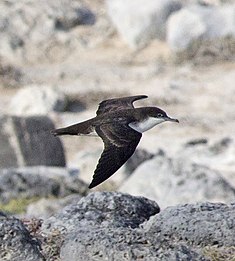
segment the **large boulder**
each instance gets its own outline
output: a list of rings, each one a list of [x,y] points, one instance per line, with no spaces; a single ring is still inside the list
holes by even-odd
[[[123,39],[130,47],[135,49],[140,48],[148,44],[151,40],[156,38],[160,39],[164,39],[165,35],[165,30],[166,22],[171,13],[181,8],[180,1],[170,0],[159,1],[151,0],[146,1],[142,0],[107,0],[106,3],[107,3],[108,13],[112,21]]]
[[[171,205],[186,203],[192,203],[205,201],[218,202],[223,202],[228,203],[234,201],[235,192],[235,188],[227,181],[222,177],[218,171],[213,170],[206,166],[191,162],[190,159],[185,157],[176,159],[170,158],[164,155],[160,155],[155,157],[152,159],[141,164],[125,183],[120,187],[119,191],[137,196],[143,196],[157,201],[161,207],[165,207]]]
[[[167,24],[167,42],[176,58],[179,60],[190,58],[201,58],[204,56],[207,58],[213,57],[228,59],[233,59],[235,54],[235,4],[216,7],[214,6],[209,6],[195,5],[186,7],[171,15]]]
[[[44,233],[49,233],[54,230],[59,230],[64,233],[70,233],[79,227],[130,227],[134,228],[137,227],[151,216],[157,214],[160,210],[157,203],[142,197],[134,197],[130,195],[116,192],[91,192],[88,196],[81,199],[81,200],[74,204],[69,205],[57,214],[44,221],[42,229]]]
[[[29,86],[20,89],[12,99],[10,105],[9,109],[9,113],[18,116],[44,115],[52,111],[64,111],[67,103],[65,95],[49,86],[40,86],[35,85]]]
[[[159,236],[173,238],[180,241],[182,240],[194,245],[201,246],[215,245],[224,246],[234,246],[235,242],[234,231],[235,233],[235,204],[230,204],[228,205],[220,203],[199,203],[195,204],[190,204],[180,205],[176,207],[168,207],[158,215],[153,216],[149,221],[145,223],[144,228],[148,233],[159,233]]]
[[[14,167],[19,166],[33,166],[37,165],[58,166],[65,166],[65,157],[64,152],[61,141],[50,134],[50,130],[55,128],[53,123],[50,118],[45,116],[25,117],[12,117],[4,116],[0,118],[0,145],[1,149],[0,154],[0,168]]]

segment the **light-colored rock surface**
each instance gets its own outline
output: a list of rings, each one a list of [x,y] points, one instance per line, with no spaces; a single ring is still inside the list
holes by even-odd
[[[235,188],[228,182],[217,172],[205,166],[193,163],[186,157],[175,159],[170,158],[166,156],[156,156],[156,157],[144,163],[137,168],[128,180],[121,186],[119,190],[125,193],[129,193],[136,196],[143,196],[149,198],[158,202],[161,208],[178,204],[187,203],[192,203],[208,201],[213,202],[224,202],[228,203],[233,201],[235,196]]]
[[[62,57],[70,50],[71,51],[73,47],[73,43],[79,43],[79,39],[73,41],[72,37],[76,36],[67,32],[79,25],[86,24],[93,24],[95,21],[95,15],[85,6],[79,1],[61,0],[63,1],[47,1],[43,0],[35,1],[30,1],[24,0],[22,1],[11,1],[7,2],[3,1],[0,4],[0,36],[1,40],[0,47],[0,55],[7,58],[12,61],[15,60],[21,61],[22,60],[33,61],[42,59],[43,60],[49,59],[53,60],[53,55],[56,53]]]
[[[179,11],[172,14],[167,23],[167,42],[173,53],[187,57],[192,57],[197,55],[198,52],[202,56],[212,55],[213,54],[217,56],[224,54],[228,56],[227,59],[231,59],[231,54],[234,59],[235,49],[234,45],[235,43],[235,4],[220,6],[216,7],[212,6],[203,6],[197,5],[184,8]]]
[[[32,86],[28,86],[19,90],[16,94],[12,99],[9,110],[10,114],[18,116],[44,115],[52,111],[64,111],[66,107],[66,99],[64,95],[55,88],[48,86],[40,86],[34,85]]]
[[[147,0],[149,1],[139,0],[134,1],[128,0],[107,0],[108,13],[112,21],[123,39],[131,48],[136,49],[144,47],[147,44],[153,39],[165,39],[165,28],[167,19],[171,14],[173,12],[181,8],[180,1],[168,0],[161,1]]]

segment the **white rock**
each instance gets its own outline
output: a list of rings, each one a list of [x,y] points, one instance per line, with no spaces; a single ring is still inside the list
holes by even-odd
[[[219,173],[204,166],[190,162],[190,160],[178,159],[171,159],[164,156],[156,157],[141,164],[131,176],[123,185],[119,190],[133,195],[143,196],[159,202],[160,207],[185,203],[191,203],[207,201],[214,202],[233,202],[235,194],[235,189],[231,186],[221,177]]]
[[[46,114],[51,111],[63,111],[66,105],[66,99],[64,95],[58,91],[54,89],[49,86],[38,86],[28,86],[23,88],[18,91],[16,95],[12,98],[9,110],[11,114],[19,116],[40,115]]]
[[[155,38],[162,39],[165,37],[165,27],[166,21],[169,15],[173,12],[181,8],[179,1],[169,0],[158,1],[152,0],[144,1],[146,0],[134,0],[136,1],[128,0],[106,0],[108,9],[108,13],[112,21],[116,27],[119,33],[123,39],[131,48],[135,49],[140,48],[148,44],[151,40]]]
[[[167,41],[170,47],[173,51],[178,52],[183,51],[190,47],[194,42],[206,40],[215,40],[226,37],[230,36],[235,38],[235,4],[231,5],[226,5],[221,7],[205,6],[193,6],[182,9],[177,12],[171,15],[167,23]]]

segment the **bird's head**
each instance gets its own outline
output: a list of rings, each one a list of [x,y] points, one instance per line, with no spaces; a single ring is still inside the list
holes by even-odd
[[[169,117],[166,113],[166,112],[159,108],[155,107],[149,107],[149,109],[148,113],[149,117],[152,117],[159,121],[159,123],[166,121],[176,122],[179,123],[179,120],[174,118]]]

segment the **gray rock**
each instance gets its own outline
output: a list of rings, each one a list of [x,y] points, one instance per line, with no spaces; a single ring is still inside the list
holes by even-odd
[[[213,6],[199,6],[201,5],[190,6],[175,13],[169,18],[167,26],[167,42],[176,58],[179,60],[198,57],[199,58],[203,56],[210,57],[214,56],[220,58],[224,56],[224,59],[233,59],[235,52],[235,24],[234,19],[235,15],[235,4],[231,5],[227,5],[217,7]]]
[[[66,107],[67,102],[65,96],[59,91],[48,86],[41,86],[34,85],[21,88],[12,99],[9,108],[9,113],[18,116],[25,116],[44,115],[52,111],[64,111]]]
[[[134,197],[130,195],[113,192],[94,192],[83,198],[76,204],[72,204],[66,207],[60,212],[54,216],[46,220],[43,224],[42,229],[45,234],[55,229],[67,234],[71,233],[76,227],[86,227],[90,226],[95,227],[130,227],[134,228],[137,227],[151,216],[157,214],[160,210],[157,203],[142,197]]]
[[[44,167],[27,167],[29,168],[10,169],[6,169],[0,170],[0,201],[5,203],[12,199],[27,198],[40,197],[38,198],[51,196],[56,197],[64,197],[73,193],[77,193],[81,195],[86,194],[87,186],[79,179],[77,171],[65,169],[66,168]]]
[[[211,260],[204,250],[206,246],[217,246],[217,253],[227,251],[227,258],[234,256],[231,248],[234,244],[235,222],[234,224],[235,204],[230,205],[206,203],[199,203],[201,204],[175,206],[166,208],[159,214],[153,216],[139,227],[133,229],[125,226],[113,226],[111,223],[107,226],[97,220],[98,225],[90,222],[83,225],[79,224],[67,233],[61,249],[61,258],[65,261],[86,260],[162,260],[166,261],[170,260],[174,261],[179,260]]]
[[[160,39],[164,39],[165,35],[165,27],[167,19],[171,13],[181,8],[181,5],[179,1],[169,0],[160,1],[150,0],[146,1],[142,0],[135,1],[119,0],[107,0],[106,3],[107,3],[108,13],[112,21],[123,39],[131,48],[136,49],[141,48],[146,45],[150,43],[151,40],[156,38]]]
[[[176,159],[169,158],[163,155],[164,156],[157,156],[152,159],[141,164],[125,183],[120,187],[119,191],[126,193],[127,192],[133,195],[142,196],[158,201],[161,207],[165,207],[171,205],[186,203],[192,203],[206,201],[219,202],[230,202],[234,200],[235,192],[235,188],[230,185],[220,174],[220,173],[202,165],[192,162],[189,157],[184,157]]]
[[[0,145],[1,149],[0,156],[0,168],[14,167],[19,166],[33,166],[37,165],[58,166],[65,166],[65,158],[63,148],[60,140],[56,138],[50,134],[50,130],[55,129],[54,125],[50,119],[46,116],[30,117],[22,118],[24,117],[10,117],[4,116],[0,118]]]
[[[148,235],[145,231],[137,229],[107,227],[103,228],[95,227],[97,228],[91,227],[85,228],[79,228],[65,239],[61,249],[61,259],[64,261],[75,261],[79,260],[84,261],[89,261],[98,260],[96,261],[111,260],[116,261],[123,260],[130,261],[137,260],[160,261],[178,261],[176,260],[186,261],[191,260],[206,261],[205,257],[198,253],[199,251],[190,246],[183,243],[178,243],[167,241],[163,242],[158,238],[157,234],[152,234]]]
[[[171,240],[184,241],[194,245],[201,246],[215,245],[222,246],[234,246],[235,242],[235,204],[226,205],[221,203],[202,203],[198,204],[188,204],[175,207],[169,207],[165,209],[160,214],[153,217],[144,225],[144,230],[151,234],[157,233],[161,237],[169,238]]]
[[[19,261],[27,260],[28,261],[41,261],[45,260],[40,251],[40,244],[38,240],[33,239],[29,232],[21,221],[17,219],[9,217],[2,217],[1,215],[0,220],[0,260]]]

